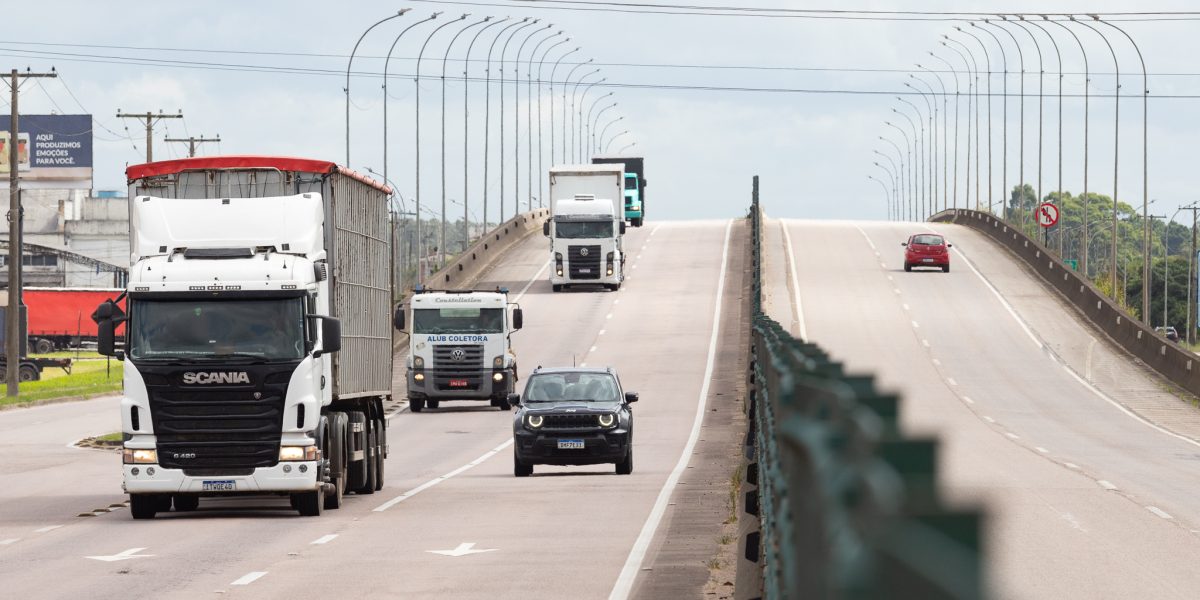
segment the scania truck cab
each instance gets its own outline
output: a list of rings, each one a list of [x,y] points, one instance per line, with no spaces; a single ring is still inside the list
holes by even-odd
[[[123,360],[124,390],[120,411],[124,440],[123,481],[134,519],[152,518],[157,512],[195,510],[202,497],[253,494],[285,495],[302,515],[319,515],[323,509],[340,507],[344,492],[368,494],[382,488],[387,445],[382,402],[390,396],[392,311],[388,272],[390,249],[387,218],[388,188],[329,162],[277,157],[209,157],[136,165],[129,168],[131,261],[128,289],[95,311],[100,352]],[[127,323],[120,340],[114,334],[116,324]]]
[[[508,301],[507,289],[499,288],[493,291],[455,290],[438,291],[416,288],[410,302],[411,320],[406,324],[402,314],[397,326],[401,330],[410,323],[407,385],[410,411],[419,413],[426,408],[437,409],[444,400],[486,400],[500,410],[509,410],[508,394],[513,393],[518,376],[517,362],[511,346],[511,334],[523,326],[523,314],[520,307]]]

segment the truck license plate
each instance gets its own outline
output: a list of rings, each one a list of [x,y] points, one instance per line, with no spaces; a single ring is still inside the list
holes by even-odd
[[[592,270],[591,268],[580,268],[579,267],[578,272],[582,274],[589,274],[593,271]]]
[[[557,449],[585,449],[585,442],[581,439],[560,439],[557,443]]]
[[[234,480],[206,480],[202,482],[202,491],[229,492],[236,491],[236,485]]]
[[[464,379],[452,379],[448,381],[450,387],[459,387],[463,388],[468,387],[468,381]]]

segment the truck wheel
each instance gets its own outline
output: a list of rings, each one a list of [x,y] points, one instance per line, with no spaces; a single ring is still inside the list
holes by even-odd
[[[563,285],[559,284],[552,284],[552,290],[555,294],[556,293],[563,291]]]
[[[19,369],[19,380],[22,382],[27,382],[36,381],[40,379],[37,369],[31,365],[21,365]]]
[[[423,398],[409,397],[409,403],[410,411],[414,413],[420,413],[424,409],[425,403],[425,399]]]
[[[35,352],[41,354],[47,354],[53,352],[54,348],[53,344],[50,340],[42,338],[44,339],[38,339],[35,344]]]
[[[365,471],[365,480],[362,486],[355,490],[356,494],[367,495],[374,494],[377,488],[377,457],[380,451],[376,447],[376,434],[373,421],[367,421],[368,428],[366,450],[367,455],[362,462],[362,467]]]
[[[381,434],[386,426],[386,422],[382,419],[375,420],[377,436],[376,441],[380,443],[376,450],[375,471],[375,490],[378,491],[382,490],[384,486],[385,462],[384,450],[382,441],[385,437]]]
[[[615,470],[616,474],[621,475],[628,475],[632,473],[633,469],[633,448],[631,444],[627,451],[626,457],[620,462],[616,463]]]
[[[130,494],[130,508],[131,514],[134,519],[152,519],[156,514],[158,506],[157,498],[146,494]]]
[[[173,497],[174,509],[178,512],[188,512],[195,511],[198,507],[199,501],[199,497],[195,496],[189,496],[177,495]]]
[[[640,217],[638,218],[632,219],[633,223],[632,222],[633,226],[638,227],[642,227],[643,223],[643,219],[644,218]]]
[[[533,465],[524,463],[518,459],[514,452],[514,476],[519,477],[526,477],[532,475],[533,471]]]
[[[291,494],[291,500],[292,504],[302,516],[321,516],[324,502],[322,490],[318,489],[313,491]]]
[[[440,406],[440,400],[427,400],[426,403],[427,407],[431,409],[438,409]]]
[[[329,414],[329,428],[325,437],[327,455],[329,459],[330,478],[333,486],[332,492],[324,496],[324,509],[337,509],[341,507],[346,486],[347,473],[344,448],[346,419],[343,413],[334,413]]]

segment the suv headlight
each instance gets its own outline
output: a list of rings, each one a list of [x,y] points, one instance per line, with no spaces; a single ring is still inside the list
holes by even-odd
[[[600,426],[606,428],[610,428],[615,427],[618,421],[615,414],[602,414],[598,416],[598,422]]]
[[[123,448],[123,462],[126,464],[157,464],[157,454],[155,449],[139,449]]]
[[[279,461],[309,461],[318,460],[320,456],[320,452],[318,447],[314,445],[308,446],[280,446]]]
[[[526,420],[526,424],[529,428],[534,429],[540,428],[543,424],[544,420],[542,416],[538,415],[527,415]]]

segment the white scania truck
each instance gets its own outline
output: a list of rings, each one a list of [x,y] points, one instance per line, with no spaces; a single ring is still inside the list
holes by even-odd
[[[517,362],[511,348],[511,334],[523,326],[523,313],[519,306],[508,302],[507,289],[499,288],[493,291],[463,290],[436,291],[416,288],[410,302],[411,318],[407,380],[409,407],[412,412],[420,412],[426,408],[437,409],[444,400],[486,400],[501,410],[510,410],[507,394],[514,393],[518,374]],[[402,318],[397,324],[399,329],[407,329]]]
[[[387,446],[383,402],[391,395],[393,311],[389,279],[390,241],[387,207],[389,188],[330,162],[280,157],[229,156],[156,162],[129,167],[131,263],[128,287],[122,297],[102,303],[95,312],[100,352],[123,360],[124,396],[121,401],[124,485],[134,519],[153,518],[157,512],[195,510],[201,497],[246,494],[285,495],[302,515],[319,515],[323,509],[340,507],[344,492],[369,494],[383,487]],[[121,339],[114,339],[114,327],[126,323]]]
[[[552,167],[549,171],[551,218],[543,227],[543,233],[551,239],[551,254],[554,262],[549,277],[554,292],[560,292],[569,285],[601,285],[612,291],[619,290],[624,279],[624,258],[622,243],[625,226],[622,204],[624,196],[624,173],[622,164],[612,165],[569,165]]]

